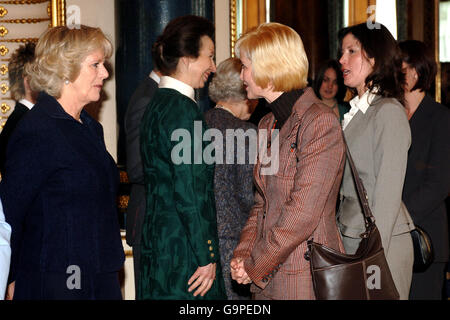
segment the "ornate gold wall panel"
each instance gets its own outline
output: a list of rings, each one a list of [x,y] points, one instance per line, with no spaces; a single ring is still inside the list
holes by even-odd
[[[14,108],[15,102],[10,98],[8,75],[8,64],[11,54],[21,45],[27,42],[36,42],[41,34],[49,27],[61,25],[65,25],[65,0],[12,0],[8,1],[0,1],[0,132]]]

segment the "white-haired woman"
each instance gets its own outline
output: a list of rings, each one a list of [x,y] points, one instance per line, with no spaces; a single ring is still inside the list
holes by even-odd
[[[216,102],[216,107],[205,113],[205,119],[208,127],[219,130],[223,138],[213,142],[222,145],[222,154],[216,154],[214,185],[219,243],[219,248],[226,291],[228,299],[247,299],[251,296],[247,286],[239,286],[231,280],[230,263],[234,249],[238,244],[240,233],[247,219],[253,203],[254,194],[253,175],[254,159],[251,155],[251,149],[257,145],[250,146],[251,138],[243,140],[229,135],[230,131],[238,135],[243,134],[256,137],[256,125],[247,122],[255,108],[257,100],[248,100],[243,83],[240,79],[241,63],[238,58],[229,58],[219,64],[213,79],[209,86],[209,97]],[[233,139],[233,145],[232,150],[228,150],[227,139]],[[240,156],[245,161],[240,161]]]
[[[21,300],[70,299],[122,299],[118,275],[124,261],[124,254],[121,242],[116,203],[116,193],[119,179],[116,164],[105,147],[102,126],[82,109],[86,104],[99,100],[103,82],[109,76],[104,64],[113,52],[112,45],[100,29],[82,26],[78,29],[63,27],[51,28],[42,35],[36,46],[35,61],[26,68],[32,90],[40,92],[37,103],[20,122],[10,139],[5,174],[0,184],[0,197],[3,203],[6,220],[12,227],[11,244],[12,252],[8,294],[10,298]]]

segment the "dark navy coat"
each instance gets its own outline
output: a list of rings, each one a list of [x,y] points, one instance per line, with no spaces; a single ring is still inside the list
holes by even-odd
[[[57,279],[64,280],[70,276],[74,265],[81,271],[83,289],[92,289],[84,298],[95,298],[94,291],[96,275],[116,272],[122,267],[124,260],[124,253],[121,241],[116,202],[116,196],[119,178],[115,162],[105,148],[102,126],[83,110],[81,114],[82,124],[70,116],[53,97],[41,92],[36,106],[24,116],[11,137],[7,151],[6,174],[0,184],[0,197],[3,203],[6,220],[12,227],[11,246],[12,252],[9,282],[16,281],[14,298],[38,299],[43,297],[46,275],[57,275]]]

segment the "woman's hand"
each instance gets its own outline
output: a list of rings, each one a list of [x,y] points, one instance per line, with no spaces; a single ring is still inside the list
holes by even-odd
[[[246,272],[244,267],[244,263],[242,259],[238,258],[233,258],[230,263],[231,269],[231,273],[232,279],[236,281],[240,284],[247,284],[252,282],[252,281]]]
[[[199,294],[203,297],[207,293],[211,287],[215,279],[216,273],[216,263],[211,263],[202,267],[198,267],[196,271],[189,280],[188,283],[189,287],[188,292],[190,292],[197,288],[193,295],[196,296]]]

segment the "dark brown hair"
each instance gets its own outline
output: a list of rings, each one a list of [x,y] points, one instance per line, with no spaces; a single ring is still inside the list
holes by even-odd
[[[200,16],[187,15],[171,20],[153,46],[152,53],[156,68],[165,75],[170,75],[174,73],[181,57],[187,57],[198,58],[201,44],[201,37],[208,36],[214,43],[214,25],[208,20]]]
[[[11,87],[10,90],[12,99],[17,101],[25,97],[24,76],[24,68],[26,64],[32,62],[34,58],[35,49],[36,43],[30,42],[20,46],[12,55],[8,67],[9,82]]]
[[[344,83],[343,76],[340,64],[335,60],[326,60],[321,66],[319,70],[315,80],[313,84],[313,88],[317,96],[321,99],[320,93],[320,89],[322,84],[325,72],[329,69],[333,69],[335,72],[337,77],[336,82],[337,80],[338,90],[335,97],[338,103],[342,103],[345,96],[347,88]]]
[[[415,85],[411,90],[412,91],[419,89],[422,91],[428,91],[430,88],[435,78],[437,71],[437,67],[432,52],[426,46],[423,42],[416,40],[409,40],[398,43],[402,53],[402,57],[403,61],[416,70],[418,77],[417,83]]]
[[[357,39],[366,54],[368,59],[373,58],[375,61],[372,71],[365,80],[366,87],[370,90],[378,87],[378,94],[384,97],[388,97],[395,98],[403,104],[404,102],[404,93],[403,89],[405,82],[405,75],[402,69],[402,62],[401,53],[397,43],[387,28],[382,24],[377,23],[371,30],[365,22],[357,25],[341,29],[339,33],[339,52],[342,52],[342,43],[343,39],[346,35],[351,34]]]

